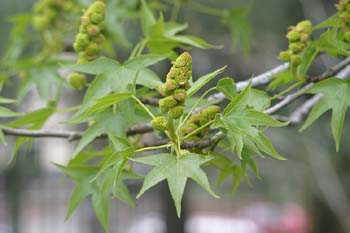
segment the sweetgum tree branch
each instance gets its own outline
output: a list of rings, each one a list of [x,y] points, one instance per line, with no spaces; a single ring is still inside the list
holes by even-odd
[[[28,137],[42,137],[65,138],[69,141],[73,141],[81,138],[84,132],[80,131],[46,130],[48,129],[35,130],[4,128],[2,130],[5,135],[21,136]],[[344,79],[350,75],[350,59],[345,59],[345,60],[332,67],[320,75],[310,78],[310,80],[318,81],[335,76]],[[304,116],[306,116],[311,109],[321,97],[320,95],[316,95],[307,101],[292,113],[290,117],[276,116],[276,118],[285,121],[289,121],[293,124],[300,123]],[[305,91],[312,87],[315,84],[312,82],[307,84],[299,90],[287,96],[281,101],[264,112],[271,115],[289,104],[299,97],[304,94]],[[271,75],[281,72],[287,69],[290,64],[285,63],[260,75],[252,79],[252,85],[255,86],[267,84],[271,81]],[[211,138],[198,141],[190,141],[182,143],[181,147],[182,149],[205,148],[209,146],[220,137],[223,135],[220,131]],[[142,134],[153,131],[152,125],[148,124],[134,126],[127,130],[127,135],[130,136],[138,134]],[[156,146],[168,143],[167,138],[162,140],[158,140],[154,143],[144,144],[144,146]],[[156,105],[159,100],[152,98],[144,98],[140,100],[147,104]],[[208,97],[209,100],[218,99],[225,99],[224,95],[219,92]],[[237,89],[241,90],[248,85],[249,81],[247,80],[237,83]],[[107,135],[102,135],[98,138],[105,138]]]
[[[37,130],[19,129],[11,128],[3,128],[2,130],[5,135],[20,136],[29,137],[42,138],[40,137],[57,138],[65,138],[69,141],[73,141],[79,139],[83,136],[84,132],[82,131],[75,131],[53,130],[49,130],[45,129]],[[148,124],[144,124],[142,125],[137,125],[127,130],[127,136],[130,136],[138,134],[142,134],[147,133],[153,131],[152,125]],[[103,138],[107,137],[107,135],[102,135],[98,138]]]
[[[322,94],[317,94],[312,97],[305,102],[294,111],[293,111],[289,117],[280,117],[280,119],[286,121],[290,121],[290,124],[294,125],[296,124],[300,124],[302,120],[306,117],[311,110],[314,105],[322,98]],[[350,65],[346,65],[341,71],[336,74],[329,75],[331,76],[335,76],[336,78],[345,79],[349,78],[350,74]],[[350,62],[350,59],[345,59],[349,60]]]

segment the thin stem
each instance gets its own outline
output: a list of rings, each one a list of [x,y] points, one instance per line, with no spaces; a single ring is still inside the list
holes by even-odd
[[[203,129],[207,127],[213,123],[215,121],[213,120],[212,120],[198,128],[189,134],[183,137],[182,139],[184,140],[196,134],[202,130]]]
[[[196,11],[206,14],[214,16],[221,17],[223,16],[223,12],[224,11],[209,7],[208,7],[199,3],[198,3],[191,1],[188,4],[189,7]]]
[[[284,90],[277,94],[272,97],[271,96],[271,100],[272,100],[276,99],[285,94],[289,92],[294,89],[302,83],[300,82],[296,82],[296,83]]]
[[[151,111],[135,96],[133,94],[131,97],[146,111],[153,120],[155,117]]]
[[[171,140],[173,147],[174,150],[175,148],[176,154],[177,159],[179,159],[181,154],[180,153],[180,147],[179,143],[180,143],[178,135],[176,134],[174,128],[172,116],[171,118],[169,115],[168,120],[168,128],[169,136]]]
[[[142,53],[147,43],[147,41],[148,40],[144,39],[140,42],[140,45],[136,54],[136,57],[140,56]]]
[[[165,144],[163,145],[150,147],[146,147],[136,150],[135,149],[135,153],[138,153],[150,150],[155,150],[164,148],[168,148],[172,145],[170,144]]]
[[[171,16],[170,20],[174,22],[176,22],[178,15],[181,5],[182,4],[178,1],[176,1],[175,0],[174,5],[172,9]]]
[[[65,113],[74,111],[78,110],[81,106],[82,105],[76,105],[78,106],[74,106],[62,109],[57,110],[57,113]]]
[[[214,90],[216,90],[216,87],[213,87],[209,89],[203,94],[202,95],[192,107],[188,114],[186,116],[179,124],[178,129],[177,127],[177,132],[179,132],[179,131],[184,124],[191,115],[194,110],[195,110],[202,99],[209,93]]]

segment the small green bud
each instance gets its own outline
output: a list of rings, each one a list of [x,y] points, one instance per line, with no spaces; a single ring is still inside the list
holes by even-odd
[[[105,10],[105,6],[104,2],[100,1],[98,1],[94,2],[89,8],[89,11],[98,13],[103,14],[104,14]]]
[[[187,81],[188,81],[188,77],[185,76],[187,75],[182,74],[180,75],[179,75],[175,77],[175,81],[181,86],[184,86]]]
[[[292,30],[287,33],[287,37],[290,42],[295,42],[299,40],[301,35],[300,34],[300,33],[295,30]]]
[[[166,88],[168,91],[172,91],[178,88],[179,87],[178,83],[174,80],[170,79],[167,79],[166,84]]]
[[[70,75],[68,80],[70,85],[74,88],[78,90],[80,90],[84,88],[86,84],[87,80],[85,75],[77,73],[74,73],[70,74]]]
[[[99,13],[95,12],[97,13],[92,13],[90,18],[93,23],[96,24],[101,24],[99,23],[103,22],[104,18],[104,15],[100,13]]]
[[[159,89],[160,94],[165,97],[171,95],[172,93],[172,91],[170,91],[165,87],[167,86],[161,86]]]
[[[180,102],[183,102],[186,98],[187,94],[185,89],[177,89],[176,91],[175,89],[174,95],[173,95],[176,100]]]
[[[350,16],[349,12],[343,11],[345,12],[341,12],[339,15],[339,18],[345,23],[349,23],[350,17]]]
[[[279,59],[285,62],[289,62],[291,57],[291,52],[289,51],[281,51],[279,55]]]
[[[155,117],[151,122],[152,125],[154,129],[161,131],[164,131],[168,129],[168,124],[165,118],[161,116],[157,116],[159,117]]]
[[[75,38],[75,40],[80,46],[85,47],[89,44],[89,36],[84,33],[78,33]]]
[[[73,47],[76,52],[80,52],[84,51],[85,47],[81,46],[82,45],[76,42],[74,42],[73,45]]]
[[[292,52],[296,54],[297,53],[298,53],[302,52],[305,47],[305,45],[303,43],[299,42],[294,42],[296,43],[291,43],[289,46],[289,48]]]
[[[45,16],[39,15],[38,16],[34,16],[33,19],[33,23],[32,21],[34,28],[38,31],[42,31],[46,29],[49,25],[50,24],[50,20],[48,20]]]
[[[346,42],[350,42],[350,31],[348,31],[344,33],[344,38]]]
[[[86,26],[91,23],[90,20],[90,19],[87,15],[83,14],[85,15],[81,16],[80,20],[81,18],[81,25]]]
[[[94,56],[100,52],[100,50],[99,46],[95,43],[90,43],[87,47],[85,51],[87,56]]]
[[[175,67],[179,67],[184,68],[188,70],[192,70],[192,59],[191,55],[187,52],[183,52],[176,60],[174,64]]]
[[[177,105],[177,102],[173,96],[170,96],[163,98],[159,100],[159,106],[164,112],[169,110],[171,108]]]
[[[310,39],[310,35],[306,33],[303,33],[300,38],[300,41],[304,43],[305,43]]]
[[[302,60],[301,56],[299,55],[292,55],[291,58],[291,64],[294,68],[295,67],[301,64]]]
[[[101,44],[106,40],[103,34],[99,34],[95,36],[94,36],[91,40],[96,43],[99,44]]]
[[[93,36],[94,36],[100,33],[100,28],[98,26],[91,24],[93,25],[88,25],[87,29],[88,35]]]
[[[296,25],[296,31],[299,32],[304,32],[308,34],[310,34],[312,31],[312,24],[309,20],[305,20],[300,22]]]
[[[198,126],[197,125],[193,123],[189,123],[187,126],[187,131],[186,129],[187,134],[189,134],[196,130],[197,128],[198,130]]]
[[[216,105],[211,105],[213,106],[210,106],[203,110],[203,115],[210,120],[212,120],[216,117],[214,116],[221,111],[220,107]]]
[[[171,118],[176,119],[182,116],[180,115],[183,115],[184,111],[184,106],[178,105],[180,106],[177,106],[173,108],[170,109],[168,113]]]

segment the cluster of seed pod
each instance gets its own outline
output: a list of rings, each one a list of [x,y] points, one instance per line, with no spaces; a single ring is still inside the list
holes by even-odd
[[[343,24],[340,30],[344,32],[344,39],[346,42],[350,42],[350,1],[348,0],[340,0],[338,4],[335,4],[336,9],[337,7],[338,12],[338,16],[341,20],[343,23]]]
[[[182,137],[191,134],[193,134],[187,138],[190,140],[196,141],[202,139],[208,131],[210,126],[209,122],[210,122],[214,119],[216,114],[221,112],[220,111],[220,107],[215,105],[212,105],[191,116],[186,126],[184,126],[181,130]],[[206,128],[202,126],[207,125]],[[198,130],[197,132],[193,133],[193,132],[197,130]],[[201,128],[200,130],[197,129]]]
[[[160,109],[164,112],[168,113],[169,117],[176,119],[182,115],[184,111],[184,102],[187,96],[186,92],[190,87],[189,79],[191,78],[192,74],[192,57],[188,52],[184,52],[177,58],[166,77],[166,82],[164,86],[160,87],[160,92],[164,98],[160,99],[159,104]]]
[[[312,32],[312,24],[309,20],[305,20],[300,22],[295,26],[291,26],[287,29],[289,30],[286,36],[288,38],[289,42],[289,46],[288,50],[280,52],[279,57],[282,61],[289,62],[290,62],[291,66],[293,67],[297,67],[302,61],[302,55],[310,40]]]
[[[40,0],[35,4],[33,9],[34,13],[32,20],[33,25],[36,30],[40,32],[44,31],[51,28],[51,27],[56,26],[56,24],[59,18],[59,15],[64,12],[71,11],[74,6],[72,0]]]
[[[105,7],[105,3],[101,0],[97,0],[86,10],[81,18],[81,23],[80,27],[79,32],[76,36],[73,46],[76,52],[79,52],[79,58],[77,63],[80,64],[91,61],[96,59],[97,55],[100,51],[101,44],[105,41],[105,38],[101,31],[104,29]]]

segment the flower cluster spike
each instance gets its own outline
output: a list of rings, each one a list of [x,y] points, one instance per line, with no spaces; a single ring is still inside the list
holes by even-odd
[[[176,59],[166,77],[166,83],[159,89],[160,93],[165,97],[159,100],[159,106],[163,112],[167,112],[170,117],[174,119],[179,118],[183,114],[184,108],[184,103],[187,95],[186,92],[190,87],[189,79],[191,78],[192,74],[192,57],[188,52],[184,52]]]
[[[181,129],[181,133],[183,137],[184,136],[191,134],[196,130],[201,127],[207,124],[214,119],[217,113],[220,113],[220,107],[215,105],[212,105],[191,116],[186,126],[185,126]],[[204,137],[207,132],[208,132],[210,125],[207,125],[207,126],[203,128],[194,134],[189,137],[189,140],[197,141]]]
[[[286,36],[288,38],[289,42],[289,46],[288,50],[280,52],[279,57],[281,60],[286,62],[290,62],[292,67],[297,67],[302,61],[302,56],[305,49],[308,45],[308,43],[310,40],[312,32],[312,24],[309,20],[305,20],[300,22],[295,26],[291,26],[287,29],[289,30]]]
[[[95,60],[97,56],[100,51],[101,44],[106,40],[102,32],[104,28],[105,8],[105,4],[102,0],[97,0],[86,10],[81,18],[81,23],[80,27],[79,32],[76,36],[75,41],[73,45],[75,51],[79,53],[79,58],[77,63],[80,64],[90,61]]]
[[[341,28],[341,30],[344,34],[344,41],[349,42],[350,42],[350,1],[348,0],[340,0],[338,4],[335,4],[336,9],[337,7],[338,12],[337,14],[338,16],[341,20],[343,24]]]
[[[71,11],[74,8],[72,0],[40,0],[35,4],[33,8],[34,14],[32,19],[32,23],[35,29],[40,32],[44,31],[52,27],[56,24],[60,14],[67,11]]]

